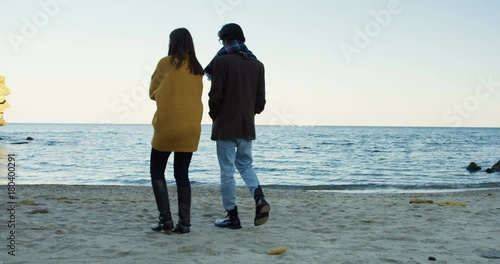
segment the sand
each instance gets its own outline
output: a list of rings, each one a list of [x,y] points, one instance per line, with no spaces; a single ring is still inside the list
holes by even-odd
[[[214,227],[213,219],[226,215],[220,204],[218,187],[193,187],[192,232],[184,235],[151,231],[149,226],[157,221],[157,212],[151,187],[115,186],[21,185],[16,186],[16,204],[8,204],[7,186],[0,187],[1,200],[1,242],[0,263],[83,263],[500,263],[500,238],[500,190],[487,190],[439,193],[406,193],[380,194],[328,192],[263,188],[271,205],[271,218],[264,226],[253,227],[254,203],[246,189],[238,188],[239,210],[243,228],[239,230],[228,230]],[[280,255],[267,255],[266,250],[286,245],[287,251]],[[176,190],[170,187],[172,210],[176,218]],[[13,219],[10,205],[15,205],[15,228],[8,227],[9,218]],[[15,241],[15,256],[9,255],[7,245]],[[453,206],[439,206],[438,202],[458,202]],[[423,203],[409,203],[416,198],[423,199]],[[15,239],[9,239],[10,231],[15,231]]]

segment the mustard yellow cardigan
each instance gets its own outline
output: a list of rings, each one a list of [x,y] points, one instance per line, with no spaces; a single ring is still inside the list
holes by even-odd
[[[160,60],[155,71],[152,76],[149,94],[151,99],[156,101],[157,109],[152,121],[154,132],[151,144],[154,149],[161,151],[186,152],[197,152],[201,131],[201,122],[203,110],[203,105],[201,100],[203,87],[202,80],[203,75],[195,75],[190,73],[186,59],[178,70],[173,64],[172,66],[169,56]]]

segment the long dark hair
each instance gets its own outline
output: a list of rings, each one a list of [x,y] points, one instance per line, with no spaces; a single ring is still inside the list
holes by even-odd
[[[195,53],[194,45],[192,37],[189,31],[185,28],[178,28],[171,32],[169,39],[169,48],[168,55],[172,57],[170,61],[178,70],[186,58],[188,61],[188,65],[190,72],[196,75],[204,75],[204,71],[203,68],[197,59]]]

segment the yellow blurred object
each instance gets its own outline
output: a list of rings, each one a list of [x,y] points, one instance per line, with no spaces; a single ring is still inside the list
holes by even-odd
[[[11,94],[10,93],[10,92],[8,88],[5,83],[5,77],[0,75],[0,94],[5,95]]]
[[[466,206],[466,204],[458,202],[448,201],[444,202],[439,202],[438,205],[441,206]]]
[[[10,108],[10,104],[5,100],[5,96],[10,94],[10,90],[8,88],[5,84],[5,77],[0,75],[0,126],[5,126],[6,124],[5,120],[3,118],[3,111],[8,110],[6,109]]]
[[[285,246],[280,246],[282,247],[277,247],[269,250],[268,249],[267,254],[272,255],[277,255],[285,253],[287,251],[287,247]]]
[[[4,102],[0,102],[0,112],[2,112],[10,108],[10,104],[6,101],[2,101]]]

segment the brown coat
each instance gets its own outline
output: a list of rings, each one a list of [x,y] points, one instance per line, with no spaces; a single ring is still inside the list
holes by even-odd
[[[209,114],[213,121],[211,140],[238,138],[253,140],[256,138],[254,117],[263,111],[266,102],[265,97],[265,79],[264,66],[258,59],[246,59],[242,56],[238,54],[229,54],[216,57],[213,62],[213,71],[211,81],[211,89],[209,93]]]
[[[150,88],[150,98],[156,101],[157,109],[152,122],[154,129],[154,133],[152,141],[152,147],[157,150],[162,151],[187,152],[195,152],[198,147],[201,131],[201,122],[203,110],[202,100],[201,102],[203,84],[201,75],[195,75],[190,72],[187,66],[187,61],[178,69],[170,63],[170,57],[164,57],[159,63],[152,77]]]

